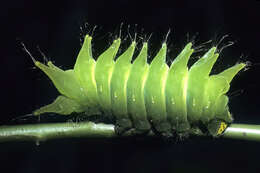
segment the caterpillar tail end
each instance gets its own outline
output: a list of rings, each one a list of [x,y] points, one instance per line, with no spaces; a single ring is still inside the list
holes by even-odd
[[[80,105],[76,102],[75,101],[64,96],[58,96],[54,101],[54,102],[48,105],[42,107],[38,109],[33,112],[33,115],[38,116],[45,113],[55,113],[63,115],[68,115],[74,112],[81,112],[83,111],[81,105]]]

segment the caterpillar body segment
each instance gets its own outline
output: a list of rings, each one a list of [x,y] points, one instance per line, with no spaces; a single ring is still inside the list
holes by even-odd
[[[216,102],[212,102],[215,100],[218,100],[220,96],[224,94],[225,90],[229,89],[229,84],[225,78],[221,76],[217,75],[214,75],[210,76],[207,82],[206,93],[207,93],[204,98],[205,106],[203,107],[202,114],[202,120],[205,124],[209,122],[215,115],[216,107]],[[228,120],[225,121],[230,123],[230,119]]]
[[[187,64],[190,57],[193,51],[191,42],[185,46],[185,47],[182,52],[178,55],[171,65],[168,74],[165,91],[166,95],[165,94],[166,100],[166,108],[168,121],[169,121],[173,130],[177,131],[177,133],[183,133],[187,132],[190,128],[190,125],[187,118],[187,108],[186,103],[188,75],[188,69]]]
[[[84,42],[84,46],[80,51],[79,53],[74,67],[74,71],[77,78],[80,84],[82,91],[83,89],[87,100],[87,104],[91,107],[95,107],[99,106],[97,91],[97,87],[95,78],[95,74],[96,62],[93,58],[92,56],[92,52],[91,43],[92,37],[88,36],[86,36]]]
[[[116,117],[117,130],[119,133],[124,131],[124,130],[132,128],[132,124],[128,114],[127,105],[127,80],[128,80],[131,69],[131,64],[132,56],[133,56],[136,44],[134,41],[130,46],[122,55],[117,58],[112,75],[111,82],[110,81],[111,88],[110,93],[111,91],[111,106],[113,115]]]
[[[148,132],[151,128],[150,122],[148,121],[147,116],[144,97],[144,88],[148,74],[149,70],[149,66],[147,63],[147,43],[144,43],[142,48],[138,56],[134,61],[131,68],[131,72],[128,79],[127,84],[127,103],[128,113],[133,122],[133,124],[132,124],[134,128],[136,133],[143,133]]]
[[[96,62],[95,77],[97,88],[97,89],[99,104],[100,105],[102,110],[108,115],[112,116],[111,105],[111,93],[110,89],[111,83],[112,74],[114,69],[114,65],[115,65],[114,59],[116,55],[120,45],[121,41],[120,39],[116,39],[112,44],[105,52],[100,55]]]
[[[217,119],[223,119],[225,122],[230,123],[232,122],[233,118],[229,111],[228,102],[229,99],[228,98],[225,94],[227,93],[230,87],[230,83],[237,73],[245,67],[247,65],[244,63],[240,63],[235,65],[234,66],[227,69],[215,76],[216,75],[212,75],[212,77],[214,76],[216,77],[217,75],[220,79],[221,77],[223,82],[225,79],[225,85],[217,84],[219,83],[215,82],[214,81],[215,85],[221,85],[220,88],[222,88],[219,92],[215,92],[214,94],[218,95],[217,96],[216,100],[215,98],[211,99],[211,101],[212,103],[214,99],[215,101],[215,111],[216,109],[215,115]],[[212,83],[212,89],[213,87],[213,81]],[[213,92],[212,94],[213,96]]]
[[[142,48],[136,59],[131,63],[132,58],[135,50],[136,43],[132,42],[128,49],[115,60],[114,60],[120,45],[121,39],[115,40],[112,44],[105,52],[100,55],[96,61],[92,58],[91,37],[87,35],[79,54],[73,70],[68,70],[64,71],[55,66],[50,62],[46,65],[35,60],[35,65],[41,69],[50,78],[61,95],[51,104],[34,111],[34,115],[38,115],[46,112],[52,112],[65,115],[71,114],[73,112],[83,112],[89,115],[104,113],[99,116],[108,116],[116,119],[116,131],[121,134],[128,130],[138,133],[146,133],[151,130],[164,136],[193,134],[218,136],[223,133],[227,126],[233,119],[229,111],[228,105],[228,97],[225,95],[229,89],[231,80],[241,69],[245,67],[245,63],[238,64],[216,75],[210,75],[211,70],[218,57],[215,47],[211,48],[208,52],[188,69],[187,64],[190,57],[193,51],[191,43],[188,43],[182,51],[172,63],[169,67],[165,62],[167,49],[167,45],[163,43],[161,48],[150,64],[147,63],[147,43],[144,43]]]
[[[169,68],[167,64],[165,63],[166,57],[167,47],[165,42],[153,60],[150,65],[149,70],[148,76],[146,81],[144,91],[145,99],[145,103],[148,120],[149,120],[158,132],[163,133],[166,135],[170,135],[171,131],[171,127],[168,121],[167,120],[166,103],[165,98],[165,87]]]
[[[209,74],[219,54],[215,54],[216,47],[213,47],[201,58],[195,63],[192,66],[189,71],[188,83],[187,92],[187,110],[188,118],[190,122],[195,122],[199,121],[202,115],[203,107],[205,104],[205,98],[207,94],[205,89],[206,89],[209,76]]]

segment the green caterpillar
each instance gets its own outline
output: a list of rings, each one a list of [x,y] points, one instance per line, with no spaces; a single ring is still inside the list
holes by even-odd
[[[39,115],[47,112],[51,112],[64,115],[68,115],[74,112],[81,113],[83,112],[89,115],[101,113],[100,116],[107,116],[116,118],[116,132],[120,135],[128,131],[138,134],[144,134],[149,132],[153,132],[165,136],[172,136],[176,135],[183,136],[190,134],[220,136],[233,119],[228,109],[228,97],[225,95],[229,89],[231,81],[238,72],[245,67],[246,63],[240,63],[233,66],[216,75],[209,75],[213,66],[219,55],[216,51],[216,47],[212,47],[209,51],[188,69],[187,64],[189,59],[193,52],[192,43],[188,43],[182,51],[172,63],[169,67],[165,62],[166,58],[167,46],[164,42],[161,48],[150,64],[147,63],[147,51],[148,47],[147,42],[144,42],[141,51],[135,60],[131,63],[137,42],[132,42],[128,49],[124,52],[114,61],[121,42],[120,38],[116,39],[108,49],[100,55],[96,61],[92,58],[91,36],[86,35],[83,45],[78,55],[74,69],[66,70],[65,71],[57,67],[50,61],[45,65],[38,61],[34,61],[35,65],[43,71],[50,78],[61,95],[52,103],[38,109],[33,112],[34,115]]]

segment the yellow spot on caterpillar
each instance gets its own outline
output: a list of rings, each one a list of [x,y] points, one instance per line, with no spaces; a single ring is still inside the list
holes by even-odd
[[[223,133],[227,127],[227,124],[225,122],[221,122],[220,126],[218,130],[217,135],[219,135]]]

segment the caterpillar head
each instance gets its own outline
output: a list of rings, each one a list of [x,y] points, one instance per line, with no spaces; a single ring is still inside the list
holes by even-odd
[[[193,65],[189,71],[188,92],[189,96],[187,101],[191,104],[188,104],[188,115],[189,117],[189,112],[199,119],[207,128],[209,133],[214,136],[217,136],[222,134],[226,128],[233,120],[231,113],[229,111],[228,102],[229,98],[225,95],[228,91],[230,87],[230,83],[237,73],[247,65],[244,63],[240,63],[233,66],[216,75],[209,75],[210,71],[217,59],[219,54],[215,52],[217,48],[213,47],[200,59]],[[201,103],[197,103],[197,107],[195,108],[192,107],[196,99]],[[197,90],[204,90],[200,92]]]
[[[217,47],[213,47],[206,53],[188,69],[187,64],[189,58],[193,51],[191,43],[189,43],[172,63],[169,71],[166,88],[166,98],[168,103],[174,101],[171,108],[167,110],[170,114],[175,114],[172,122],[177,124],[176,131],[183,132],[190,128],[191,124],[191,130],[197,134],[198,130],[200,134],[210,133],[211,135],[216,136],[220,135],[226,129],[227,125],[231,123],[233,119],[228,107],[228,98],[225,94],[229,91],[231,81],[238,72],[245,67],[246,63],[240,63],[233,66],[216,75],[210,75],[211,70],[219,55],[216,51]],[[187,116],[188,123],[180,123],[180,118]],[[168,83],[169,79],[173,82]]]

